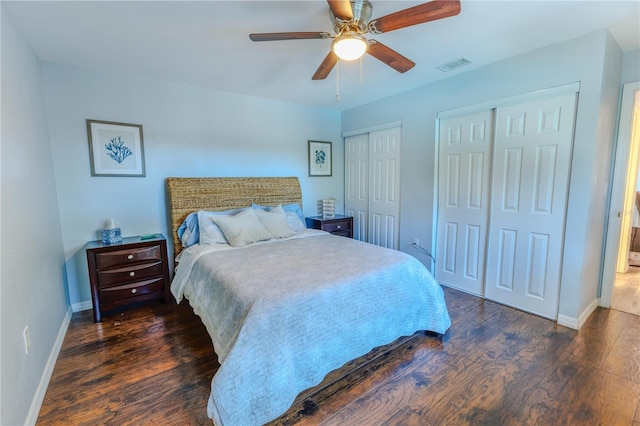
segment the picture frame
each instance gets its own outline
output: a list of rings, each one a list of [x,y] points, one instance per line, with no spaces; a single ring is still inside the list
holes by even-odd
[[[98,120],[86,119],[90,158],[91,176],[126,177],[146,177],[144,156],[143,135],[142,125]]]
[[[309,176],[332,176],[332,142],[316,141],[308,140],[308,158]]]

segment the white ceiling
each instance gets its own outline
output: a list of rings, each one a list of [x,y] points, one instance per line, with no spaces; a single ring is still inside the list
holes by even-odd
[[[247,36],[255,32],[317,31],[332,32],[326,0],[290,1],[3,1],[12,17],[38,56],[44,60],[77,65],[109,71],[127,73],[282,101],[327,107],[343,110],[479,67],[541,47],[607,27],[624,51],[640,48],[640,2],[636,0],[614,1],[578,1],[513,0],[507,1],[462,0],[460,15],[375,36],[368,35],[413,60],[417,66],[402,75],[367,54],[363,60],[339,65],[340,101],[336,101],[337,68],[324,81],[312,81],[311,77],[330,49],[330,40],[303,40],[254,43]],[[372,0],[374,19],[420,3],[416,1],[395,1]],[[469,58],[473,64],[448,73],[440,72],[434,67],[461,57]]]

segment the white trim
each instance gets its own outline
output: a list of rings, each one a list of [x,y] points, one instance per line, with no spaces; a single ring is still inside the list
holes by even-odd
[[[600,304],[600,299],[598,298],[593,300],[585,310],[581,313],[577,319],[575,318],[559,314],[557,322],[560,325],[568,327],[577,330],[579,330],[589,318],[590,316]]]
[[[480,103],[473,105],[437,112],[437,119],[445,118],[477,112],[484,110],[507,106],[508,105],[526,102],[542,98],[566,94],[579,92],[580,88],[580,82],[573,82],[565,85],[544,89],[523,94]]]
[[[432,255],[430,265],[430,271],[435,277],[436,260],[435,260],[437,245],[437,231],[439,199],[439,146],[440,122],[436,114],[435,123],[435,134],[434,165],[433,169],[434,175],[433,179],[434,187],[432,205],[434,206],[432,218],[432,228],[431,251]]]
[[[579,323],[578,319],[577,319],[560,314],[558,316],[557,323],[560,325],[577,330],[579,329]]]
[[[85,301],[77,303],[71,305],[71,309],[73,313],[92,309],[93,308],[92,303],[90,300],[89,301]]]
[[[491,302],[502,305],[503,306],[507,306],[512,307],[508,305],[507,305],[485,298],[484,295],[470,291],[467,289],[453,285],[444,283],[439,281],[436,281],[443,287],[445,287],[458,291],[477,297],[489,302]]]
[[[586,322],[594,311],[596,310],[600,303],[600,298],[596,298],[591,302],[578,318],[579,328],[586,323]]]
[[[395,128],[402,128],[402,120],[383,124],[365,128],[364,129],[354,130],[342,133],[342,138],[368,133]]]
[[[63,319],[56,339],[50,353],[39,383],[32,401],[27,417],[25,421],[25,425],[35,425],[52,375],[60,351],[70,322],[72,314],[71,309],[69,308]]]

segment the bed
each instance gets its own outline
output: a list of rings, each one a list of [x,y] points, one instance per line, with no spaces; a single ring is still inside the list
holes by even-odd
[[[420,262],[406,254],[317,230],[300,227],[294,216],[300,216],[302,201],[299,180],[294,177],[272,178],[167,178],[167,185],[174,251],[178,258],[171,290],[178,303],[185,297],[209,331],[220,366],[213,378],[207,411],[216,426],[265,424],[287,411],[299,393],[318,384],[330,372],[380,346],[423,329],[444,335],[450,324],[442,289]],[[277,238],[264,238],[247,242],[235,234],[254,227],[255,217]],[[184,232],[188,218],[192,219],[200,211],[200,243],[187,242]],[[205,236],[209,231],[210,221],[214,222],[227,238],[226,244]],[[284,217],[291,233],[283,229]]]

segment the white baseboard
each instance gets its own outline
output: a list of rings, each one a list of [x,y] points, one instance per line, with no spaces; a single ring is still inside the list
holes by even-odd
[[[79,302],[81,303],[76,303],[71,305],[71,309],[73,313],[92,309],[93,308],[92,303],[90,300],[89,301]]]
[[[583,324],[587,321],[589,317],[595,310],[599,304],[599,298],[593,300],[585,310],[580,314],[578,318],[569,317],[561,314],[559,314],[557,320],[558,324],[577,330],[579,330]]]
[[[593,300],[592,301],[589,305],[582,313],[579,317],[579,327],[580,327],[587,321],[590,316],[596,309],[599,305],[600,304],[600,300],[601,299],[597,298]]]
[[[68,328],[72,314],[71,308],[69,308],[62,321],[58,334],[48,358],[46,365],[41,377],[29,410],[25,424],[30,426],[36,424],[38,417],[47,389]]]
[[[570,317],[560,314],[559,314],[557,319],[557,323],[560,325],[568,327],[577,330],[579,329],[579,322],[577,318]]]

